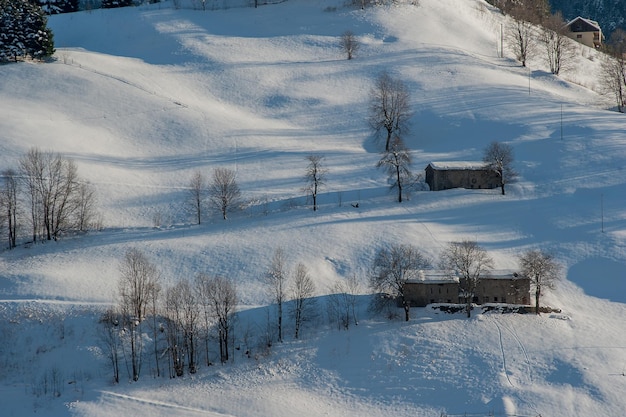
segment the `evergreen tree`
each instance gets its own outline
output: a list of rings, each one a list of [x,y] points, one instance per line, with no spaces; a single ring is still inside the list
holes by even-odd
[[[102,3],[102,8],[114,8],[130,6],[133,4],[133,0],[103,0]]]
[[[74,12],[79,10],[79,0],[28,0],[32,3],[40,6],[46,15],[50,15],[54,14]]]
[[[54,50],[53,34],[47,26],[47,19],[41,8],[37,5],[33,5],[26,0],[0,0],[0,61],[16,61],[20,58],[27,57],[34,59],[42,59],[53,54]]]

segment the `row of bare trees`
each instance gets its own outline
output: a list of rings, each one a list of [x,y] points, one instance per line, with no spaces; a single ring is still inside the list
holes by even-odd
[[[161,376],[162,359],[166,357],[169,377],[181,377],[186,369],[193,375],[197,370],[203,348],[206,365],[211,364],[210,341],[216,339],[218,343],[218,358],[222,363],[228,361],[231,349],[232,331],[237,302],[236,287],[232,279],[200,273],[193,280],[184,278],[163,291],[161,273],[142,251],[129,248],[120,264],[118,286],[118,302],[101,317],[101,332],[106,351],[112,365],[114,381],[119,383],[121,364],[125,365],[130,379],[138,381],[145,356],[147,335],[151,336],[154,358],[154,369],[156,376]]]
[[[140,377],[145,360],[152,343],[153,369],[155,377],[163,375],[163,362],[167,360],[168,375],[172,378],[195,373],[202,361],[209,367],[216,357],[222,364],[230,360],[235,339],[234,326],[238,300],[236,287],[232,279],[199,272],[193,279],[183,278],[167,288],[163,288],[161,275],[154,263],[140,250],[131,247],[126,253],[119,266],[117,302],[103,314],[100,320],[101,338],[112,367],[114,381],[119,383],[121,370],[125,368],[130,380],[137,381]],[[267,333],[262,342],[269,348],[274,341],[283,342],[284,327],[283,314],[286,309],[293,321],[294,338],[300,339],[304,323],[316,316],[315,284],[307,267],[301,261],[291,269],[283,248],[277,248],[263,277],[271,303],[277,308],[275,331],[270,328],[272,324],[268,321]],[[349,328],[351,323],[356,324],[356,294],[358,284],[355,278],[337,284],[333,289],[335,293],[329,305],[331,320],[341,322],[343,328]],[[250,335],[245,335],[246,353],[250,358]],[[216,353],[212,353],[211,344],[217,342]]]
[[[561,13],[551,14],[549,5],[547,0],[526,0],[520,1],[498,0],[493,2],[506,14],[511,18],[506,31],[507,46],[523,66],[527,66],[528,59],[539,53],[541,47],[545,53],[544,59],[553,74],[558,75],[572,61],[575,51],[573,42],[567,35],[569,30]]]
[[[422,271],[432,268],[433,261],[426,256],[416,246],[405,244],[393,244],[389,247],[381,248],[377,253],[370,269],[370,286],[375,292],[390,295],[402,305],[405,315],[405,320],[409,322],[410,314],[410,303],[405,293],[405,283],[410,280],[415,280],[419,278]],[[440,255],[439,268],[446,272],[448,276],[459,280],[459,297],[465,301],[467,318],[471,315],[472,302],[481,279],[493,269],[493,260],[488,254],[486,250],[472,240],[463,240],[449,243]],[[540,298],[545,288],[553,288],[555,282],[560,276],[560,266],[553,256],[541,250],[532,249],[525,252],[519,257],[520,273],[529,278],[535,290],[536,313],[540,312]],[[382,298],[374,298],[375,303],[381,302]]]
[[[32,148],[19,160],[18,169],[8,169],[2,172],[0,187],[0,223],[6,230],[9,249],[17,245],[21,225],[30,223],[33,242],[58,239],[63,233],[88,230],[97,226],[97,200],[94,187],[79,177],[76,164],[72,160],[55,153]]]

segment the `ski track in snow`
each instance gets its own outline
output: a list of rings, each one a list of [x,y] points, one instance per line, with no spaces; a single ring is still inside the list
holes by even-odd
[[[174,411],[178,410],[204,416],[219,417],[235,417],[229,414],[222,414],[185,406],[182,406],[177,404],[161,401],[147,399],[134,396],[107,391],[98,391],[104,396],[140,403],[153,407],[164,408]],[[105,398],[101,400],[106,400]]]

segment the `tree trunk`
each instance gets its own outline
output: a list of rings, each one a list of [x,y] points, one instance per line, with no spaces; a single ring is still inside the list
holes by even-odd
[[[280,301],[278,304],[278,340],[279,342],[283,342],[282,333],[282,304]]]
[[[538,289],[537,287],[535,295],[536,309],[536,314],[539,315],[540,313],[540,303],[539,305],[540,295],[541,291],[539,287]]]
[[[398,202],[401,203],[402,201],[402,183],[401,181],[400,168],[398,164],[396,167],[396,171],[398,190]]]
[[[501,182],[501,194],[504,195],[505,195],[505,186],[504,182]]]
[[[409,303],[405,300],[402,301],[405,314],[405,320],[407,323],[410,319],[410,307]]]

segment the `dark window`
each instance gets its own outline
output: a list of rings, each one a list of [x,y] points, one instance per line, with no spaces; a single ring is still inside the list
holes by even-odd
[[[494,302],[498,302],[498,297],[494,297]]]
[[[581,33],[580,35],[579,33],[577,36],[577,39],[581,39],[582,37]]]

